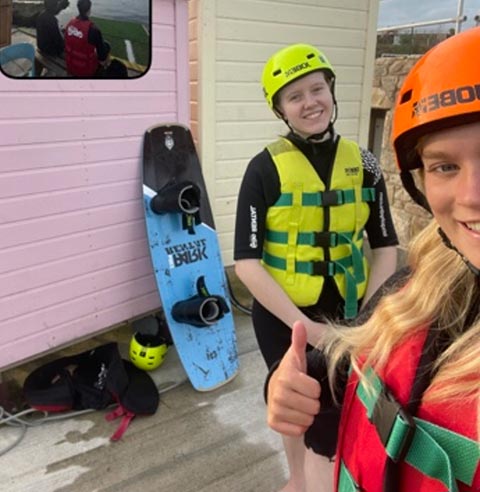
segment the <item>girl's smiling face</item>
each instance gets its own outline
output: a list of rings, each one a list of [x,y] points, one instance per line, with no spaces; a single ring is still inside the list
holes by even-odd
[[[305,138],[315,134],[321,133],[326,130],[332,118],[334,106],[334,102],[329,82],[326,80],[325,75],[322,71],[317,71],[309,74],[289,84],[280,91],[279,96],[279,108],[285,118],[296,133]]]
[[[480,122],[440,131],[424,137],[419,150],[424,166],[424,178],[426,197],[434,215],[439,225],[453,244],[475,267],[480,268]]]

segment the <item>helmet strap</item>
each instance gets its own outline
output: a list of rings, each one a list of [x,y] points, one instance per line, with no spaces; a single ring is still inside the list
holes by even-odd
[[[313,134],[306,138],[305,141],[311,143],[319,143],[324,141],[330,138],[334,134],[333,129],[333,124],[334,123],[330,122],[326,129],[322,132],[317,134]]]
[[[446,247],[456,252],[461,258],[466,265],[475,276],[480,277],[480,269],[476,267],[457,249],[452,243],[448,237],[443,230],[439,227],[437,231]]]
[[[400,176],[402,183],[404,187],[411,197],[415,202],[426,210],[432,215],[432,212],[425,196],[417,187],[411,172],[407,170],[408,171],[401,171]]]

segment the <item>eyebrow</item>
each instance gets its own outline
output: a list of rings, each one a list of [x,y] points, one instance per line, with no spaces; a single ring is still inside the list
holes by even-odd
[[[449,157],[449,155],[447,152],[439,150],[438,151],[434,150],[426,151],[424,150],[420,152],[420,154],[422,159],[444,159]]]
[[[305,89],[295,88],[288,88],[288,86],[285,90],[284,94],[287,95],[293,94],[299,92],[301,92]],[[310,88],[320,86],[325,86],[329,85],[325,82],[327,81],[318,81],[311,85]]]

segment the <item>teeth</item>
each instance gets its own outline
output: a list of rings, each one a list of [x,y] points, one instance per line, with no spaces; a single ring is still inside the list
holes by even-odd
[[[466,223],[466,226],[470,229],[477,232],[480,232],[480,222],[474,222],[476,223],[471,222],[473,223]]]

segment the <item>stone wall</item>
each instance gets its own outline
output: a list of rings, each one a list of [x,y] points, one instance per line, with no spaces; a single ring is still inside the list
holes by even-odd
[[[387,186],[391,208],[401,248],[405,249],[410,239],[429,223],[429,214],[413,202],[401,184],[390,139],[391,134],[392,110],[399,90],[406,75],[418,59],[419,55],[400,55],[391,57],[383,57],[376,59],[372,95],[372,109],[381,109],[386,111],[383,135],[382,150],[380,159]]]

